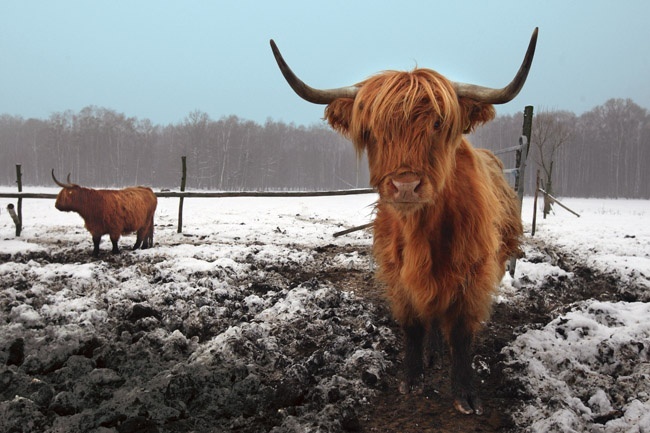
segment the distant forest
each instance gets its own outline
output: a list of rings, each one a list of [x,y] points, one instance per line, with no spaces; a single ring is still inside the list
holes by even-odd
[[[256,191],[285,190],[321,190],[363,188],[368,187],[368,169],[365,160],[358,161],[353,146],[323,123],[306,127],[268,120],[264,125],[232,116],[214,120],[201,111],[191,112],[182,122],[164,126],[99,107],[89,106],[77,113],[70,111],[52,114],[48,119],[29,119],[5,114],[0,116],[0,185],[16,185],[16,164],[22,164],[24,186],[54,186],[50,173],[53,168],[61,181],[70,173],[72,182],[95,187],[121,187],[138,184],[175,190],[179,189],[181,174],[181,156],[187,156],[187,190]],[[552,178],[552,191],[556,196],[650,198],[650,117],[647,111],[630,100],[613,99],[579,116],[565,111],[535,109],[525,191],[533,192],[536,170],[540,169],[545,186],[547,177]],[[516,145],[522,131],[523,107],[521,114],[500,116],[480,128],[469,137],[475,146],[496,150]],[[510,166],[513,157],[505,156],[505,165]]]

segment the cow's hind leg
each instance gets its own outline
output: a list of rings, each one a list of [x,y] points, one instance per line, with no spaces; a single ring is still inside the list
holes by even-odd
[[[142,248],[145,249],[153,247],[153,237],[154,225],[153,216],[149,219],[149,223],[147,227],[147,229],[144,234],[144,236]]]
[[[426,331],[425,327],[419,321],[402,327],[405,337],[405,346],[404,369],[405,378],[400,384],[399,389],[400,393],[405,394],[411,392],[419,394],[423,393],[423,344]]]
[[[142,245],[143,249],[147,247],[143,244],[143,239],[145,239],[145,244],[146,242],[145,233],[146,229],[141,229],[137,231],[137,234],[136,241],[132,249],[137,250]]]
[[[470,414],[474,413],[479,415],[483,413],[483,407],[475,387],[473,370],[471,364],[471,351],[473,340],[473,333],[468,327],[466,321],[461,318],[452,328],[449,336],[449,340],[451,352],[451,376],[452,392],[454,399],[454,407],[460,412],[466,414]]]

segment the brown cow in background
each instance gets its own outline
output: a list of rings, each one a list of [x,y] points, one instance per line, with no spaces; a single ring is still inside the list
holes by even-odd
[[[121,235],[137,232],[137,238],[133,249],[146,249],[153,246],[154,216],[157,205],[157,197],[150,188],[141,186],[131,187],[119,190],[99,190],[83,187],[70,183],[70,174],[67,178],[67,184],[62,183],[57,180],[52,169],[52,177],[55,183],[63,188],[58,194],[55,205],[58,210],[67,212],[72,211],[76,212],[84,219],[86,229],[91,233],[94,245],[93,256],[97,257],[99,253],[99,246],[101,238],[104,234],[108,234],[112,243],[112,253],[119,253],[118,242]]]
[[[273,40],[271,45],[281,71],[295,92],[309,102],[326,105],[325,116],[332,127],[352,140],[358,153],[367,152],[370,171],[370,183],[379,193],[374,230],[373,251],[379,266],[378,276],[386,285],[393,313],[406,335],[405,378],[400,387],[401,393],[422,391],[424,345],[430,345],[430,361],[440,354],[443,336],[450,348],[452,388],[455,408],[460,412],[482,414],[483,408],[475,388],[471,363],[471,349],[476,333],[489,317],[493,296],[504,274],[506,258],[518,253],[522,227],[518,204],[513,190],[504,179],[500,162],[491,152],[474,149],[463,135],[496,116],[492,104],[506,103],[516,96],[525,82],[533,58],[537,35],[535,28],[522,66],[513,81],[503,89],[493,89],[450,81],[435,71],[417,68],[409,72],[388,71],[372,77],[356,85],[337,89],[321,90],[309,87],[294,74],[283,59]]]

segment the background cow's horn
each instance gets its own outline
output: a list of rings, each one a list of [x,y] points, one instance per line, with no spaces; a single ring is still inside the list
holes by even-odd
[[[354,98],[358,92],[359,88],[355,86],[344,87],[333,89],[316,89],[311,87],[306,84],[295,75],[284,60],[274,41],[270,40],[271,47],[276,60],[281,71],[286,80],[293,90],[302,98],[309,102],[317,104],[328,104],[339,98]]]
[[[69,173],[67,178],[68,184],[64,184],[57,180],[54,174],[54,169],[52,169],[51,176],[52,174],[52,178],[57,185],[63,188],[66,188],[71,186],[70,179],[70,175]]]
[[[461,83],[453,83],[458,97],[464,97],[491,104],[503,104],[508,102],[515,98],[523,86],[525,82],[531,66],[535,50],[539,28],[535,28],[530,41],[525,57],[519,70],[513,80],[505,87],[501,89],[495,89],[471,84]]]

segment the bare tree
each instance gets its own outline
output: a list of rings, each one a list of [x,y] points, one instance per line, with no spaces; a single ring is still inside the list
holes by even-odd
[[[553,171],[559,150],[562,146],[571,141],[573,134],[573,125],[575,122],[575,114],[564,111],[554,111],[542,110],[533,118],[533,126],[531,138],[531,143],[534,147],[533,158],[543,173],[544,190],[549,194],[554,194],[553,181]],[[544,218],[550,212],[551,206],[551,201],[545,195],[544,204]]]

